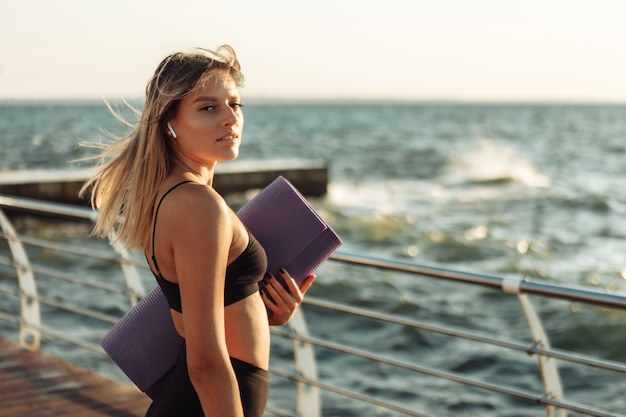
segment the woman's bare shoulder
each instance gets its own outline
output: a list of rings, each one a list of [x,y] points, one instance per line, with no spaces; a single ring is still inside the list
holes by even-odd
[[[170,191],[169,195],[164,199],[159,216],[167,217],[170,222],[177,223],[185,223],[192,220],[197,224],[206,221],[217,221],[223,218],[229,214],[228,206],[222,196],[214,189],[210,186],[196,183],[185,183]]]

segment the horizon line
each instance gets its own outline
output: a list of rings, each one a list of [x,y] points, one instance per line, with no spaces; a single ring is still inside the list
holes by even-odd
[[[296,103],[306,104],[311,103],[344,103],[348,104],[357,103],[412,104],[531,104],[585,104],[608,105],[626,105],[626,98],[621,99],[559,98],[422,98],[376,97],[296,97],[244,96],[244,102],[267,104]],[[79,103],[116,102],[144,102],[144,97],[103,97],[12,97],[0,97],[0,104],[27,104],[73,102]]]

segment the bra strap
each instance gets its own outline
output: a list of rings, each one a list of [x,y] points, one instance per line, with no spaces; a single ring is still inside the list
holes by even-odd
[[[171,192],[178,187],[184,184],[188,183],[192,183],[194,181],[188,180],[179,183],[170,188],[161,198],[157,206],[154,218],[153,226],[152,243],[152,256],[151,256],[156,272],[160,274],[160,272],[157,261],[155,255],[154,242],[155,244],[156,223],[159,210],[162,203],[165,197]]]

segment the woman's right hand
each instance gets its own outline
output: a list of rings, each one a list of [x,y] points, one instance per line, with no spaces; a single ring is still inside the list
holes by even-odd
[[[286,270],[280,269],[280,273],[285,285],[284,287],[279,280],[271,274],[266,275],[261,285],[261,295],[266,307],[268,311],[268,317],[270,325],[278,326],[283,325],[290,321],[299,306],[303,300],[305,294],[317,277],[313,274],[306,277],[299,286]]]

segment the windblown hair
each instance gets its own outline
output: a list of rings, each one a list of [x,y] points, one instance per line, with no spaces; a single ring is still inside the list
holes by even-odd
[[[113,233],[115,241],[139,251],[148,239],[157,191],[169,172],[171,147],[166,132],[167,121],[175,115],[180,101],[200,84],[216,73],[224,71],[230,74],[238,87],[243,87],[243,76],[234,50],[229,45],[222,45],[214,51],[196,48],[188,52],[177,52],[165,58],[159,65],[147,85],[145,102],[137,124],[129,135],[117,139],[105,147],[100,155],[95,158],[99,161],[99,166],[94,176],[85,183],[80,192],[81,197],[90,192],[89,199],[92,207],[99,209],[99,215],[92,233],[103,238]]]

